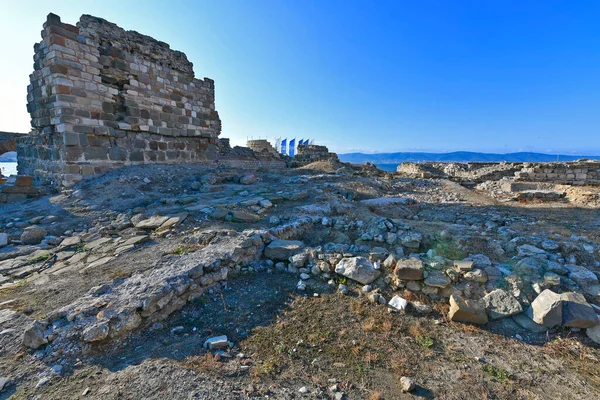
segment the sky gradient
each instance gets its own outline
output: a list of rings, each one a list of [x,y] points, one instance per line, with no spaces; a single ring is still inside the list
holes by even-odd
[[[600,156],[600,1],[388,1],[281,0],[157,1],[0,1],[0,32],[3,60],[0,64],[0,131],[29,132],[29,116],[26,111],[26,88],[33,63],[33,45],[40,40],[40,31],[48,13],[58,14],[64,22],[75,24],[81,14],[91,14],[171,44],[171,48],[185,52],[194,65],[196,76],[215,79],[216,105],[223,123],[222,137],[231,137],[232,143],[244,145],[246,138],[311,138],[337,152],[446,151],[462,150],[496,152],[531,151]]]

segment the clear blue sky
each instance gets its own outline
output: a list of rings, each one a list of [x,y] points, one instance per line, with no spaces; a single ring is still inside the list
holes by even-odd
[[[234,143],[243,144],[247,136],[312,138],[338,152],[356,151],[377,152],[418,150],[435,151],[467,150],[508,152],[525,150],[599,155],[600,151],[600,1],[372,1],[294,0],[252,1],[248,0],[182,1],[0,1],[0,42],[2,53],[0,68],[0,130],[29,131],[29,117],[25,110],[27,78],[32,68],[33,44],[40,39],[40,29],[49,11],[60,15],[63,21],[74,24],[82,13],[103,17],[129,30],[135,30],[171,44],[172,48],[185,52],[194,65],[197,78],[210,77],[216,81],[216,101],[223,123],[222,137],[230,137]]]

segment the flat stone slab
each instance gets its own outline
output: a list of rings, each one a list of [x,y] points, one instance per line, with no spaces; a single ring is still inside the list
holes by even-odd
[[[73,236],[65,239],[60,243],[59,248],[66,248],[78,246],[81,242],[81,238],[78,236]]]
[[[304,243],[300,241],[290,240],[273,240],[265,249],[265,257],[273,260],[282,261],[286,261],[292,256],[301,251],[304,247]]]
[[[138,222],[134,224],[135,227],[141,229],[150,229],[150,230],[159,228],[162,224],[169,220],[169,217],[165,216],[160,216],[156,215]]]
[[[134,236],[127,239],[126,241],[119,245],[119,246],[123,246],[134,245],[141,243],[149,239],[149,235],[137,235],[139,236]]]

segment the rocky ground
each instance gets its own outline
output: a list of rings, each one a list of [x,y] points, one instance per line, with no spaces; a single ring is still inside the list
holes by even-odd
[[[563,191],[565,196],[515,195],[502,181],[463,186],[444,179],[416,179],[383,173],[369,166],[357,167],[320,163],[295,170],[251,172],[188,166],[143,166],[126,168],[80,184],[60,194],[0,206],[0,398],[90,398],[99,399],[186,398],[213,399],[278,398],[285,399],[514,398],[585,399],[600,397],[600,282],[600,219],[597,187],[540,187],[536,191]]]

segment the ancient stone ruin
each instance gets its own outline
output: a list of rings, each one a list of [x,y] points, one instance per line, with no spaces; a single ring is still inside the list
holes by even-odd
[[[279,157],[279,154],[276,149],[272,146],[270,142],[264,139],[260,139],[256,140],[247,140],[247,147],[251,149],[255,152],[260,153],[264,151],[276,157]]]
[[[297,155],[291,160],[290,166],[295,167],[303,166],[315,162],[320,161],[324,161],[339,162],[337,154],[329,152],[328,148],[326,146],[318,145],[309,145],[298,145]]]
[[[405,162],[397,166],[397,172],[411,177],[428,178],[445,178],[461,182],[483,182],[489,180],[499,180],[505,178],[509,178],[524,182],[542,182],[573,185],[600,185],[600,161],[594,160],[580,160],[573,162],[559,162],[521,163],[468,162],[461,163],[427,162],[423,163]]]
[[[84,14],[76,26],[62,23],[58,16],[50,13],[43,28],[41,42],[35,45],[34,68],[28,88],[28,106],[33,132],[18,145],[20,173],[34,176],[39,182],[51,182],[68,186],[84,177],[103,173],[110,169],[124,165],[146,163],[190,163],[213,162],[216,152],[216,140],[221,130],[221,123],[215,107],[215,88],[212,79],[195,79],[192,64],[182,52],[172,50],[169,45],[133,31],[127,31],[105,20]]]

